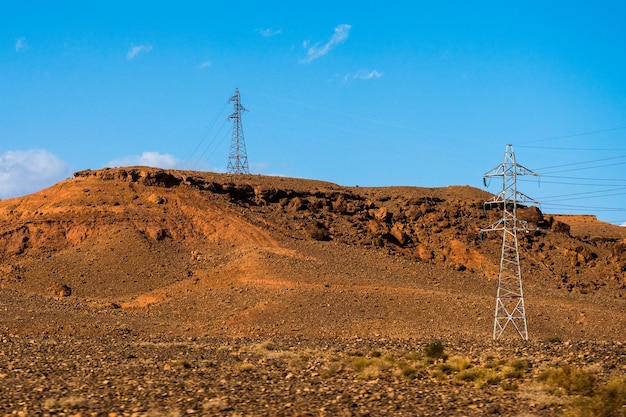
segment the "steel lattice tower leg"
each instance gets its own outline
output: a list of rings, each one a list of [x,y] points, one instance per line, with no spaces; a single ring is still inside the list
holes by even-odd
[[[485,205],[501,205],[503,209],[503,218],[487,228],[481,230],[481,232],[496,231],[502,231],[503,235],[494,321],[493,340],[499,339],[510,324],[522,339],[528,341],[528,334],[523,292],[517,232],[521,230],[525,232],[529,230],[525,221],[517,219],[516,213],[518,202],[537,202],[517,190],[516,177],[522,175],[538,175],[530,170],[516,163],[511,144],[507,144],[503,163],[485,174],[483,178],[502,177],[503,181],[503,190],[493,198],[485,203]]]
[[[234,94],[228,101],[234,103],[234,112],[229,117],[229,119],[233,119],[234,123],[233,124],[227,169],[227,172],[233,174],[249,174],[248,162],[246,149],[242,125],[241,111],[248,111],[240,104],[240,95],[237,87]]]

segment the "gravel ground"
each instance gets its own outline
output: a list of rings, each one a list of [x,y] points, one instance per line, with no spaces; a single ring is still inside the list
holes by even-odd
[[[294,339],[268,340],[194,338],[152,339],[119,336],[98,338],[5,336],[0,343],[0,412],[7,414],[36,415],[155,415],[294,416],[373,416],[380,415],[477,416],[481,415],[548,416],[564,410],[569,399],[549,395],[534,385],[535,376],[543,369],[565,363],[584,369],[592,369],[599,381],[626,371],[626,349],[622,343],[561,342],[521,344],[517,343],[501,344],[467,342],[443,343],[445,358],[428,359],[425,352],[432,341],[406,340],[349,340],[327,339],[308,340]],[[520,360],[527,364],[522,375],[482,386],[465,382],[441,372],[444,363],[454,363],[459,356],[467,359],[477,369],[486,367],[488,363]],[[423,364],[433,362],[401,374],[401,363]],[[359,368],[359,363],[383,363],[388,364],[368,370]]]

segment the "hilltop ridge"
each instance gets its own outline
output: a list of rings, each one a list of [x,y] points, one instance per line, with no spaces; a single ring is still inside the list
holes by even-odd
[[[499,209],[485,210],[483,203],[491,194],[468,186],[430,187],[346,187],[322,181],[252,175],[234,175],[137,167],[79,171],[74,177],[32,195],[0,202],[0,232],[1,286],[28,297],[73,300],[85,308],[111,308],[156,324],[164,331],[235,335],[304,333],[313,335],[344,336],[384,334],[400,338],[421,335],[460,335],[482,338],[489,335],[501,240],[497,234],[481,236],[479,230],[500,218]],[[626,230],[584,217],[585,234],[578,233],[580,217],[548,216],[533,207],[519,210],[519,215],[538,229],[520,239],[521,254],[531,333],[547,336],[614,338],[626,327],[623,316],[626,291]],[[32,324],[48,330],[65,326],[60,316],[56,322]],[[608,327],[609,312],[602,306],[615,304],[614,318]],[[110,323],[103,324],[99,331],[106,331]]]

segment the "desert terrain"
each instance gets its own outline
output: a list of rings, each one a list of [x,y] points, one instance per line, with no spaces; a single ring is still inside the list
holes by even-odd
[[[500,234],[479,232],[501,218],[501,209],[483,207],[492,194],[463,185],[440,188],[400,187],[346,187],[314,180],[131,167],[77,172],[74,177],[28,196],[0,201],[0,412],[9,415],[222,415],[226,416],[489,415],[526,416],[583,415],[626,416],[626,228],[606,224],[591,216],[549,215],[534,207],[520,209],[517,214],[533,228],[519,239],[530,341],[524,343],[512,331],[499,341],[491,341],[501,242]]]

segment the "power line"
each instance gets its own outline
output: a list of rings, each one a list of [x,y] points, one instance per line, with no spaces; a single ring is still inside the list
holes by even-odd
[[[618,208],[611,207],[591,206],[570,205],[566,204],[562,204],[542,203],[542,206],[546,206],[556,208],[572,208],[588,210],[600,211],[613,212],[622,211],[626,210],[622,207]]]
[[[227,123],[229,119],[224,119],[222,124],[211,140],[198,157],[196,158],[192,169],[195,169],[198,165],[200,163],[204,160],[210,158],[224,141],[227,136],[227,132],[223,134],[220,140],[218,141],[220,134]],[[207,153],[213,146],[213,150],[207,155]]]
[[[436,131],[428,130],[400,123],[390,122],[383,120],[335,110],[327,106],[317,106],[289,99],[279,97],[246,89],[244,92],[275,100],[281,102],[291,104],[290,109],[295,105],[300,106],[330,114],[341,116],[343,118],[347,117],[362,121],[389,127],[417,132],[423,134],[444,137],[469,143],[475,144],[479,144],[479,141],[468,138]]]
[[[539,198],[542,202],[547,200],[548,199],[559,198],[563,197],[576,196],[593,194],[597,194],[615,191],[622,190],[626,190],[626,187],[618,187],[620,188],[608,189],[610,190],[592,191],[575,193],[565,194],[548,197]],[[611,194],[605,196],[608,196],[625,194],[623,193],[620,193],[616,194]]]
[[[603,158],[595,158],[583,161],[577,161],[538,168],[534,168],[541,176],[541,183],[547,184],[549,192],[554,195],[539,198],[542,208],[554,212],[580,212],[592,214],[597,213],[624,213],[626,208],[614,206],[620,202],[611,204],[609,201],[621,200],[626,193],[626,179],[621,174],[617,174],[614,168],[625,164],[624,148],[606,148],[590,146],[571,147],[563,146],[541,146],[521,145],[520,148],[546,149],[558,151],[595,151],[610,152],[614,154]],[[566,135],[545,139],[549,140],[595,134],[626,129],[626,127],[621,127],[580,133],[572,135]],[[602,175],[575,175],[590,170],[595,170]],[[623,178],[607,178],[607,175],[619,175]],[[598,203],[600,199],[606,200],[608,204]],[[529,182],[533,180],[519,178],[519,180]],[[566,190],[571,193],[562,192]],[[531,143],[537,141],[527,141]]]
[[[547,170],[551,169],[577,165],[582,165],[596,162],[609,161],[607,160],[621,159],[626,158],[626,155],[621,155],[619,156],[611,157],[592,160],[586,161],[577,162],[573,163],[557,165],[539,168],[536,168],[536,170]],[[611,166],[609,165],[604,165],[607,166]]]
[[[549,181],[541,180],[540,184],[544,184],[567,185],[584,186],[601,187],[612,187],[616,185],[617,184],[603,184],[583,183],[571,182],[553,181]],[[535,181],[523,179],[519,179],[518,181],[527,182],[533,182]],[[626,180],[615,180],[618,181],[622,181],[626,182]]]
[[[550,174],[566,172],[578,171],[585,170],[600,168],[604,168],[606,167],[622,165],[626,164],[626,162],[621,162],[619,163],[609,164],[586,167],[575,168],[563,170],[554,171],[550,172]]]
[[[547,138],[518,142],[520,144],[529,143],[533,143],[545,141],[549,141],[569,138],[590,135],[600,133],[604,133],[614,131],[622,130],[626,129],[626,125],[622,127],[619,127],[590,131],[573,134],[560,136],[551,137]]]
[[[520,148],[535,149],[551,150],[570,151],[608,151],[606,152],[613,151],[626,151],[626,148],[582,148],[560,147],[549,147],[535,146],[531,146],[515,145]]]
[[[223,113],[228,103],[226,102],[223,106],[215,115],[213,119],[210,123],[205,126],[196,142],[196,146],[187,157],[184,164],[186,165],[193,160],[203,145]],[[207,146],[207,148],[211,146],[215,140],[216,135],[220,133],[218,129],[218,132],[211,140]],[[195,169],[198,163],[198,160],[196,160],[191,169]],[[205,150],[199,158],[203,158],[202,157],[206,151],[206,147]],[[223,124],[221,128],[223,128]]]
[[[544,178],[554,178],[559,179],[574,180],[597,181],[620,182],[626,182],[626,179],[603,178],[583,177],[579,177],[561,176],[542,174],[541,177]]]

